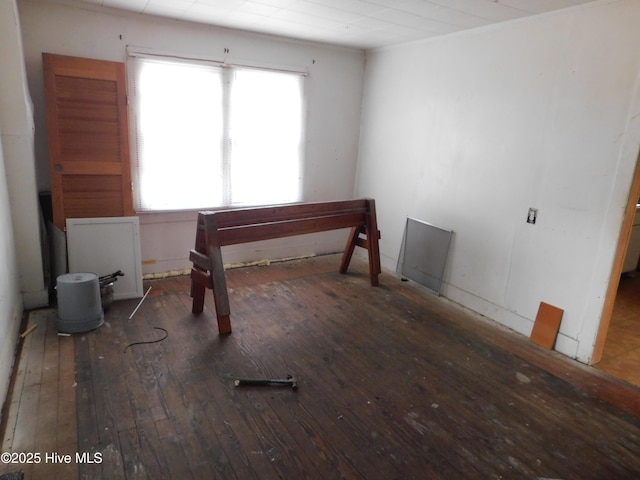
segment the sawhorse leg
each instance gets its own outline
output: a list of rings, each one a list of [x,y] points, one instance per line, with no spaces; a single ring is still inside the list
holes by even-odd
[[[215,305],[219,334],[226,334],[231,333],[230,312],[228,297],[226,290],[226,280],[221,287],[219,280],[216,288],[213,279],[213,275],[210,277],[204,272],[192,268],[191,281],[191,297],[193,298],[192,309],[192,313],[197,315],[203,312],[207,285],[212,289]],[[216,292],[224,292],[217,295]]]
[[[340,267],[339,272],[343,274],[347,272],[351,259],[358,241],[359,235],[364,229],[364,227],[352,227],[351,231],[348,238],[342,258]]]
[[[209,254],[212,265],[211,276],[212,284],[212,288],[215,304],[218,327],[219,334],[227,334],[232,332],[230,317],[230,307],[223,261],[220,246],[209,245]]]
[[[340,267],[340,273],[346,273],[356,246],[360,246],[367,249],[368,253],[368,257],[370,278],[370,282],[373,287],[379,285],[378,276],[381,272],[378,242],[379,231],[375,230],[370,230],[363,226],[359,227],[353,227],[350,233],[343,255]],[[367,236],[366,240],[359,237],[363,232]]]
[[[193,299],[192,306],[192,313],[197,314],[202,313],[204,306],[206,287],[204,283],[197,277],[201,276],[205,276],[203,273],[195,269],[192,269],[191,276],[191,288],[190,295]]]

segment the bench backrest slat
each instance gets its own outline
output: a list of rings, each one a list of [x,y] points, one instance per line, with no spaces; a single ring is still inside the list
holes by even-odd
[[[366,222],[366,215],[370,209],[367,198],[357,200],[280,205],[264,207],[206,212],[201,212],[203,225],[210,225],[210,234],[209,242],[220,246],[237,244],[345,228],[363,226]]]
[[[275,222],[346,213],[365,212],[367,208],[367,199],[327,202],[317,202],[269,206],[252,208],[246,208],[204,212],[200,213],[207,215],[216,215],[218,226],[220,228],[270,222]]]
[[[293,236],[365,225],[364,213],[347,214],[324,216],[264,223],[257,223],[243,226],[220,228],[218,232],[218,244],[222,246]]]

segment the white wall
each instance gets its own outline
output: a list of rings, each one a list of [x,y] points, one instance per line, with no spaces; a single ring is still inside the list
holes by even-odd
[[[23,304],[20,292],[20,284],[16,259],[17,255],[14,240],[9,203],[9,197],[6,179],[5,163],[2,151],[2,136],[0,136],[0,263],[3,267],[0,272],[0,404],[6,397],[11,371],[14,359],[18,335],[23,309]]]
[[[25,108],[13,105],[14,101],[25,100],[20,95],[16,96],[15,84],[4,76],[4,72],[20,69],[20,65],[14,62],[19,52],[14,51],[16,42],[19,37],[19,24],[17,18],[17,9],[13,1],[0,2],[0,69],[3,73],[0,77],[0,266],[0,338],[0,400],[5,399],[17,342],[17,338],[23,309],[23,305],[17,260],[18,254],[15,243],[12,216],[13,198],[10,205],[9,184],[12,180],[8,175],[8,156],[14,154],[9,144],[14,143],[16,134],[12,133],[15,126],[7,116],[9,112],[21,118],[20,112]],[[8,155],[3,154],[7,151]]]
[[[224,60],[257,62],[272,65],[308,68],[310,74],[306,82],[308,112],[304,172],[304,201],[319,201],[353,198],[358,142],[364,59],[363,51],[280,39],[276,37],[247,33],[186,22],[132,14],[85,5],[81,8],[42,0],[21,0],[19,4],[28,77],[35,107],[38,186],[42,191],[49,188],[48,152],[46,143],[41,53],[45,52],[126,62],[126,46],[130,45]],[[183,213],[141,215],[142,253],[145,273],[162,272],[190,267],[187,257],[195,238],[195,212]],[[347,239],[344,232],[307,236],[241,246],[225,247],[225,262],[250,261],[340,250]],[[229,49],[229,54],[222,53],[225,48]]]
[[[16,254],[19,267],[20,286],[23,293],[25,307],[32,308],[46,305],[48,301],[48,293],[45,285],[42,261],[38,199],[36,188],[34,156],[34,140],[32,107],[27,86],[17,5],[14,0],[0,2],[0,115],[0,125],[2,129],[2,142],[6,173],[8,180],[8,189],[14,233],[16,238]]]
[[[585,362],[590,361],[640,142],[638,87],[640,60],[640,1],[623,0],[602,2],[432,40],[367,52],[362,127],[356,195],[376,197],[382,240],[383,264],[395,269],[406,215],[455,230],[446,273],[443,295],[529,336],[541,300],[565,309],[556,350]],[[528,207],[539,208],[536,225],[525,223]]]

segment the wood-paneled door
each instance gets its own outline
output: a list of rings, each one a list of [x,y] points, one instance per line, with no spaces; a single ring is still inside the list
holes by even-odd
[[[66,218],[109,217],[130,216],[134,214],[133,207],[130,164],[125,65],[121,63],[43,53],[46,109],[51,178],[51,184],[54,224],[64,232]]]

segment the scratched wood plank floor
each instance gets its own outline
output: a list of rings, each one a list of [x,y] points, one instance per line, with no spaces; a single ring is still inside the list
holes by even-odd
[[[191,316],[188,277],[177,277],[145,283],[153,289],[132,320],[128,319],[138,300],[116,302],[107,312],[105,326],[74,338],[75,354],[78,451],[101,455],[102,463],[78,465],[78,477],[90,479],[379,479],[631,479],[640,477],[640,427],[637,390],[608,380],[602,373],[542,350],[514,334],[487,323],[386,272],[379,288],[369,287],[366,265],[357,258],[349,274],[338,274],[338,255],[228,271],[233,333],[223,337],[217,335],[211,292],[207,292],[205,312],[198,317]],[[300,387],[295,392],[287,388],[233,387],[235,377],[282,377],[288,374],[295,376]],[[622,401],[624,412],[591,394],[604,392]],[[134,342],[159,340],[165,333],[155,327],[166,329],[169,337],[157,343],[129,345]]]

